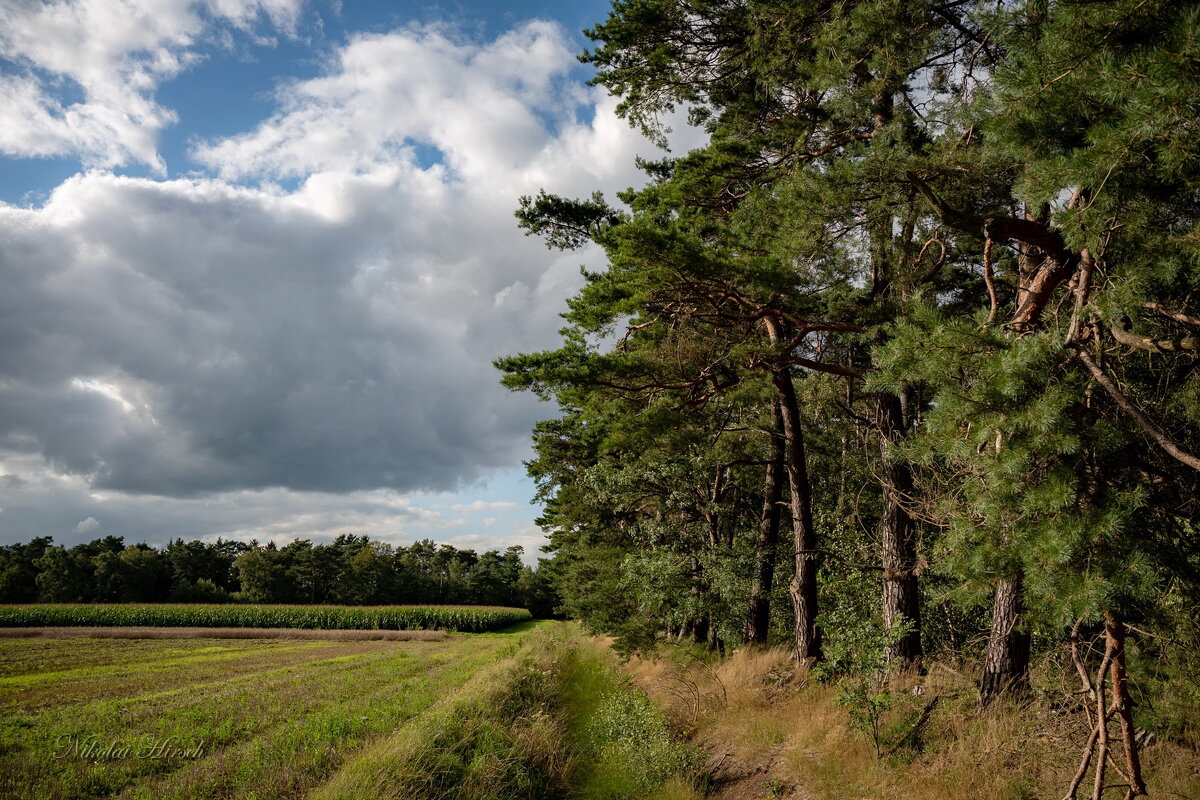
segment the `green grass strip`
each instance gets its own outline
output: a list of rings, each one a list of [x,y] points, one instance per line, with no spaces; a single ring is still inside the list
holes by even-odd
[[[608,800],[699,800],[689,776],[695,771],[696,755],[676,742],[652,702],[621,673],[610,650],[584,640],[574,626],[560,623],[540,626],[513,657],[477,674],[452,696],[389,736],[367,747],[310,796],[314,800],[547,800],[566,797]]]

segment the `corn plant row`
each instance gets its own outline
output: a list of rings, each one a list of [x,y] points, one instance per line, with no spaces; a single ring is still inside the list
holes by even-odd
[[[369,607],[269,605],[147,604],[31,604],[0,606],[0,627],[115,626],[264,628],[289,628],[345,630],[406,630],[439,629],[468,632],[494,631],[532,618],[526,609],[499,607],[413,606],[375,606]]]

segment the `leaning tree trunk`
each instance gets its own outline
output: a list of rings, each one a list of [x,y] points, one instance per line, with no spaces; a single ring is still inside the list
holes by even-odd
[[[1142,774],[1140,755],[1133,718],[1134,702],[1128,688],[1125,648],[1126,626],[1116,614],[1110,613],[1106,619],[1106,650],[1111,659],[1110,674],[1114,704],[1120,722],[1123,744],[1126,756],[1126,777],[1129,782],[1127,798],[1148,794]]]
[[[773,407],[774,423],[771,434],[770,458],[765,471],[763,490],[763,506],[759,527],[745,638],[747,642],[762,644],[767,642],[770,617],[770,597],[773,587],[780,519],[780,506],[785,473],[783,432],[779,403],[774,402]]]
[[[1006,690],[1022,690],[1028,688],[1028,676],[1030,649],[1030,635],[1021,628],[1023,611],[1022,588],[1023,576],[1019,570],[1012,579],[1002,579],[997,584],[994,597],[992,621],[980,690],[980,705],[987,705]]]
[[[885,628],[889,629],[905,621],[911,624],[909,631],[890,646],[887,655],[889,661],[904,666],[916,665],[922,656],[920,621],[920,598],[917,574],[916,527],[903,503],[912,495],[914,484],[912,472],[908,465],[888,458],[887,447],[903,437],[906,427],[900,398],[890,394],[876,394],[875,399],[876,420],[880,434],[883,507],[881,537],[883,576],[882,615]]]
[[[802,429],[795,390],[790,373],[785,370],[777,370],[773,375],[773,382],[778,393],[782,418],[786,474],[789,488],[795,559],[795,572],[790,588],[795,618],[794,641],[796,660],[801,663],[810,663],[821,659],[821,633],[816,623],[817,611],[817,585],[818,561],[817,540],[812,514],[812,498]]]
[[[1088,694],[1096,710],[1091,734],[1085,745],[1081,762],[1063,800],[1076,800],[1078,791],[1094,761],[1092,800],[1099,800],[1108,788],[1113,788],[1106,781],[1106,769],[1110,760],[1126,782],[1125,800],[1147,794],[1141,766],[1140,752],[1133,720],[1133,700],[1128,688],[1125,651],[1126,626],[1116,613],[1106,613],[1104,655],[1093,681],[1081,652],[1079,635],[1084,621],[1078,619],[1071,633],[1071,653],[1083,686],[1080,694]],[[1117,767],[1109,737],[1109,720],[1114,713],[1119,717],[1126,764],[1124,772]],[[1107,702],[1106,681],[1112,688],[1112,703]]]

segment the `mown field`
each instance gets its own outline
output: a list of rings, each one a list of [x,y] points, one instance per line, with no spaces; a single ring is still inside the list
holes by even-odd
[[[290,798],[307,796],[368,742],[394,730],[455,691],[482,668],[513,654],[533,622],[508,633],[451,637],[436,641],[238,640],[222,639],[0,639],[0,798],[54,800],[61,798]]]

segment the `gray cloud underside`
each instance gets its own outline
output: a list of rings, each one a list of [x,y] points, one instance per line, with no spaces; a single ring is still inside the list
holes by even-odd
[[[361,488],[448,489],[510,459],[525,442],[534,411],[527,399],[500,391],[488,362],[496,356],[531,344],[553,326],[557,303],[538,302],[538,285],[570,283],[573,267],[551,261],[531,243],[480,220],[480,210],[437,185],[417,196],[379,178],[345,178],[339,188],[341,211],[334,219],[304,207],[304,197],[284,198],[214,183],[157,183],[91,175],[68,182],[42,211],[0,210],[0,398],[0,442],[16,451],[38,450],[61,472],[87,475],[95,487],[164,495],[271,486],[342,491]]]

